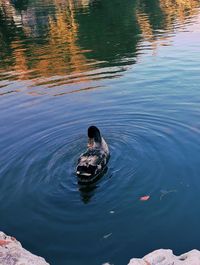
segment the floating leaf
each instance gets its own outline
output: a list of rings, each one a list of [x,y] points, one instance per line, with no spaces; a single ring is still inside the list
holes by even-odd
[[[168,194],[173,192],[177,192],[177,190],[161,190],[160,200],[162,200],[162,198]]]
[[[150,196],[149,195],[145,195],[145,196],[140,197],[140,201],[146,201],[150,199]]]
[[[106,239],[112,235],[112,233],[111,233],[104,235],[103,238]]]

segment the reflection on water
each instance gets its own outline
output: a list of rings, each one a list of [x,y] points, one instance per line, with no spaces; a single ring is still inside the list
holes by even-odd
[[[91,182],[86,184],[82,182],[81,181],[81,180],[78,181],[80,194],[81,196],[82,201],[85,203],[91,202],[90,201],[95,192],[95,189],[99,188],[98,187],[98,183],[101,179],[107,172],[108,171],[108,167],[106,166],[102,173],[96,178]]]
[[[120,77],[126,69],[137,61],[143,48],[143,43],[147,42],[146,46],[155,54],[159,45],[170,45],[170,36],[179,29],[184,29],[184,23],[190,23],[191,18],[198,14],[199,1],[195,0],[188,1],[182,0],[171,1],[158,0],[148,1],[144,0],[136,1],[127,1],[123,4],[119,1],[92,1],[88,0],[80,1],[67,0],[69,1],[49,0],[44,2],[23,0],[10,1],[0,0],[0,38],[1,42],[0,53],[1,58],[0,68],[2,87],[7,87],[7,80],[30,80],[27,84],[29,88],[28,93],[32,95],[38,95],[48,93],[55,95],[59,95],[102,86],[98,81],[113,78]],[[10,90],[6,89],[5,93],[22,91],[20,89]],[[62,86],[62,90],[56,91],[57,86]],[[53,88],[48,91],[44,88]]]
[[[90,185],[82,186],[80,183],[80,187],[79,189],[82,201],[85,203],[91,202],[90,201],[91,199],[94,194],[95,190],[97,187],[97,185],[95,184],[88,184]]]
[[[199,1],[193,1],[177,0],[175,1],[171,0],[165,1],[159,0],[161,1],[149,1],[145,3],[143,1],[139,1],[141,5],[136,13],[138,23],[143,35],[144,39],[149,41],[152,45],[152,49],[156,49],[158,45],[170,45],[170,34],[174,33],[178,28],[184,29],[185,23],[189,23],[188,20],[199,13],[198,6],[199,8]]]

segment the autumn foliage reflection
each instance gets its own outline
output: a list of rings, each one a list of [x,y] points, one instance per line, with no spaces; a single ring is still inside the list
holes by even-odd
[[[155,30],[165,30],[165,32],[173,33],[177,27],[184,27],[185,23],[188,19],[192,18],[199,13],[199,9],[200,3],[198,0],[193,0],[189,1],[185,0],[159,0],[157,7],[158,7],[157,12],[162,14],[162,26],[158,28],[155,27],[152,14],[148,10],[148,6],[145,1],[141,0],[136,11],[136,15],[138,23],[143,35],[144,39],[152,43],[152,47],[155,48],[160,44],[161,46],[164,42],[166,44],[169,39],[169,37],[156,33],[161,33]]]
[[[92,36],[86,31],[80,34],[80,29],[87,18],[87,13],[92,13],[95,7],[93,5],[95,1],[85,0],[76,1],[70,0],[66,1],[58,0],[45,0],[45,5],[36,7],[27,0],[14,2],[6,0],[0,0],[0,54],[1,58],[0,63],[0,73],[12,72],[13,78],[24,80],[40,80],[45,79],[48,84],[48,78],[80,74],[98,68],[98,63],[105,61],[110,67],[114,61],[123,59],[129,53],[133,57],[137,58],[137,45],[131,46],[127,46],[126,53],[121,49],[116,46],[116,53],[111,56],[107,56],[106,50],[110,41],[105,39],[101,44],[102,51],[100,59],[95,53],[98,48],[98,39],[94,40]],[[178,23],[182,26],[190,18],[198,14],[199,1],[195,0],[155,0],[151,1],[139,0],[134,3],[132,14],[135,25],[132,33],[141,37],[135,38],[137,42],[145,40],[152,44],[152,50],[156,51],[158,45],[166,45],[169,41],[169,37],[165,32],[174,32],[174,25]],[[83,75],[78,79],[71,79],[71,83],[81,82],[90,80],[89,75]],[[86,45],[81,45],[83,37],[88,39]],[[131,16],[128,16],[124,23],[132,25],[128,20]],[[115,1],[109,3],[115,10]],[[98,4],[104,5],[104,0],[99,0]],[[123,26],[115,30],[120,32],[123,30]],[[159,16],[159,24],[154,17]],[[98,19],[92,23],[99,23]],[[163,29],[166,34],[161,34]],[[108,37],[113,36],[106,33]],[[40,15],[42,11],[45,15]],[[119,21],[118,16],[115,21]],[[117,24],[113,22],[113,27]],[[79,11],[79,16],[76,15]]]

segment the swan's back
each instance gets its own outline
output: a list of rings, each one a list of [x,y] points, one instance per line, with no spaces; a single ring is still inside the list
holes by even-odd
[[[93,177],[100,174],[104,169],[108,161],[109,157],[109,151],[108,146],[104,139],[101,136],[100,132],[98,128],[94,126],[90,126],[88,130],[88,148],[85,153],[82,154],[78,160],[78,162],[77,166],[76,173],[79,177],[84,177],[88,178]]]

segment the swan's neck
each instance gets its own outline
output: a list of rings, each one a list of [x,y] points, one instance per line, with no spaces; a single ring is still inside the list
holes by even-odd
[[[93,138],[88,138],[88,142],[87,146],[89,149],[93,148],[97,148],[101,146],[101,141],[97,141]]]

